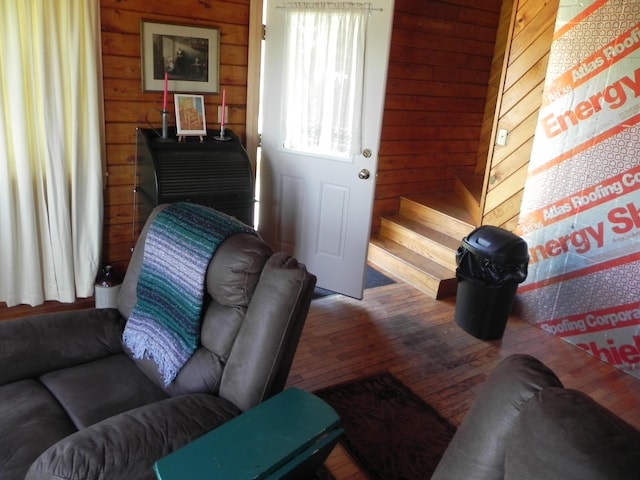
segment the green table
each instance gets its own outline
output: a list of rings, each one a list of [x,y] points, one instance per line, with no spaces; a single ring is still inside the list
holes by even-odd
[[[158,480],[199,480],[286,479],[309,478],[324,461],[344,432],[339,426],[340,418],[331,407],[315,395],[296,388],[289,388],[156,462],[154,468]]]

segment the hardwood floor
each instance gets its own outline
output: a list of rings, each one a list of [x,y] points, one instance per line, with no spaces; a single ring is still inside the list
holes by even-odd
[[[554,370],[565,386],[583,391],[636,427],[640,429],[640,381],[606,364],[568,343],[541,330],[514,316],[510,318],[503,338],[498,341],[481,341],[464,332],[453,321],[455,299],[433,300],[404,282],[366,290],[362,302],[336,294],[313,301],[289,379],[289,384],[311,391],[337,383],[386,370],[392,373],[455,425],[460,423],[487,375],[501,359],[513,353],[526,353],[534,355]],[[339,446],[328,459],[327,466],[337,480],[357,480],[366,478]]]
[[[73,303],[63,303],[55,301],[48,301],[40,305],[34,307],[27,305],[19,305],[8,308],[4,302],[0,302],[0,321],[45,313],[49,313],[81,309],[93,308],[95,304],[93,297],[80,299]]]

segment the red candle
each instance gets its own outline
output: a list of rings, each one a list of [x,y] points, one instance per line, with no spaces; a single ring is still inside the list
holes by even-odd
[[[226,97],[226,89],[223,89],[222,101],[221,112],[221,126],[224,127],[225,121],[225,117]]]
[[[168,72],[165,71],[164,78],[164,86],[163,105],[163,110],[166,111],[167,109],[167,100],[168,80]]]

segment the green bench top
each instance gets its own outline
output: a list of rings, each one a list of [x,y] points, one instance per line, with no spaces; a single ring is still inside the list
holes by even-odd
[[[283,478],[286,474],[317,458],[318,452],[324,453],[321,463],[331,450],[343,432],[338,426],[340,419],[335,410],[315,395],[296,388],[289,388],[156,462],[154,468],[158,480],[190,480],[207,479],[226,480]]]

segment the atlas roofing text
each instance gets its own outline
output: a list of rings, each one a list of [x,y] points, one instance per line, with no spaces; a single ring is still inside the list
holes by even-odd
[[[604,183],[595,186],[580,193],[575,194],[558,203],[551,205],[543,210],[543,218],[545,222],[552,220],[559,217],[565,217],[569,214],[574,214],[587,208],[598,205],[604,202],[634,191],[638,189],[640,185],[640,171],[626,172]]]
[[[607,62],[611,63],[638,47],[640,40],[640,27],[636,27],[618,40],[617,43],[606,46],[599,52],[595,56],[580,64],[571,71],[573,83],[575,83],[604,66]]]

